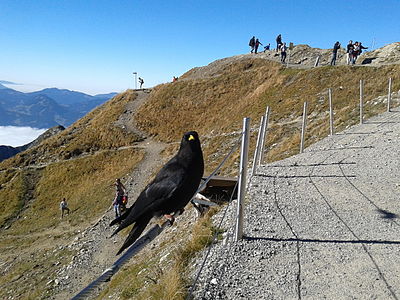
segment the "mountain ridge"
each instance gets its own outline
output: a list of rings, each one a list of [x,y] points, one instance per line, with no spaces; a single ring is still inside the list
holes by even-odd
[[[0,89],[0,126],[27,126],[39,128],[49,128],[57,125],[68,126],[94,108],[110,99],[117,94],[113,93],[93,96],[84,93],[72,91],[64,89],[52,88],[34,92],[26,93],[20,92],[6,87]]]

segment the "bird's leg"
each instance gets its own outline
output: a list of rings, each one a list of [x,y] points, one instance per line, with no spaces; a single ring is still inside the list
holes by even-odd
[[[167,220],[168,221],[170,226],[172,226],[175,220],[175,219],[174,215],[170,214],[165,214],[164,216]]]
[[[176,211],[171,214],[164,214],[164,216],[170,224],[170,226],[172,226],[175,220],[175,215],[181,215],[184,211],[184,209],[182,208]]]

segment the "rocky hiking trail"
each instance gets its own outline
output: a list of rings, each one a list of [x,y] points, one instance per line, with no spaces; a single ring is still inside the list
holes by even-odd
[[[224,222],[223,240],[212,248],[195,293],[195,299],[400,299],[400,208],[399,200],[400,188],[400,108],[391,111],[370,119],[365,122],[329,137],[307,148],[304,153],[281,161],[261,166],[250,182],[245,208],[244,230],[245,238],[237,244],[233,242],[234,217],[236,208],[235,204],[228,206],[228,217]],[[215,217],[216,225],[223,214],[223,210]]]
[[[75,295],[100,275],[115,262],[118,257],[115,255],[119,248],[123,244],[124,237],[119,235],[109,238],[113,230],[109,225],[114,216],[114,210],[110,207],[106,213],[95,223],[81,232],[80,233],[69,246],[61,247],[59,250],[66,248],[73,250],[77,253],[73,258],[70,264],[64,266],[57,271],[57,277],[48,283],[54,285],[54,293],[56,296],[52,299],[68,299]],[[144,149],[146,153],[144,158],[128,177],[123,182],[129,194],[130,202],[134,201],[159,166],[163,163],[160,154],[166,145],[153,140],[137,129],[134,124],[134,113],[140,105],[144,103],[148,96],[148,92],[141,90],[137,90],[138,97],[133,101],[127,104],[125,111],[114,124],[132,132],[138,134],[143,137],[142,141],[137,143],[132,147]]]

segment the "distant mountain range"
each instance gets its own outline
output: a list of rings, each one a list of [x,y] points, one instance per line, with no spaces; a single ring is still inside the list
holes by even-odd
[[[26,126],[38,128],[48,128],[59,125],[66,127],[80,118],[97,106],[105,102],[116,95],[117,93],[102,94],[93,96],[78,92],[64,89],[50,88],[35,92],[27,93],[20,92],[9,88],[0,83],[0,126]]]

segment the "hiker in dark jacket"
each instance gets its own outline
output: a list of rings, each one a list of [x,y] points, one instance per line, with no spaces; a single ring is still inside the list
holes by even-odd
[[[352,61],[353,51],[354,47],[353,42],[354,41],[350,40],[346,48],[347,62],[348,66]]]
[[[249,44],[250,48],[251,46],[251,53],[253,53],[255,45],[255,36],[254,36],[250,39]]]
[[[255,54],[257,54],[258,49],[259,45],[263,45],[262,44],[259,40],[260,39],[256,39],[254,48],[255,50]]]
[[[362,52],[362,49],[368,49],[368,47],[364,47],[360,41],[359,44],[359,49],[360,47],[359,54],[363,53]]]
[[[281,34],[279,34],[276,39],[277,46],[276,51],[277,52],[279,51],[281,46],[282,46],[282,39]]]
[[[337,52],[340,48],[341,44],[337,41],[334,45],[332,53],[332,59],[330,65],[332,66],[336,64]]]

